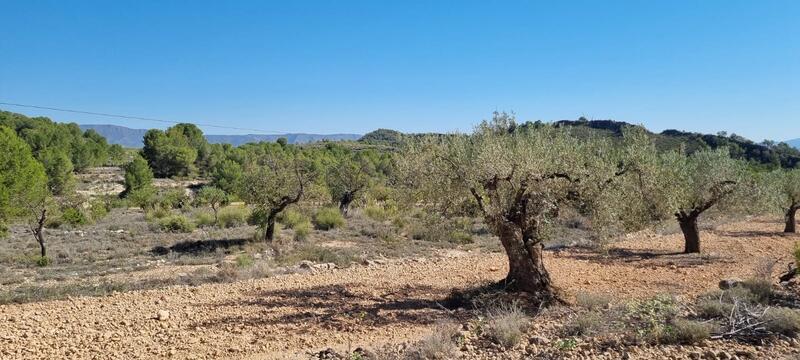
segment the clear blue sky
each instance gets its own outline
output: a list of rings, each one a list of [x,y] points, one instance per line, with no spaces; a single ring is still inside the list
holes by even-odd
[[[467,130],[496,110],[516,111],[520,120],[556,120],[584,116],[597,119],[609,118],[644,124],[654,130],[673,128],[704,132],[727,130],[758,140],[766,138],[781,140],[800,136],[800,1],[707,1],[274,1],[1,1],[3,30],[0,36],[0,101],[13,102],[280,131],[325,133],[340,132],[362,133],[381,127],[410,131],[438,131]],[[112,123],[141,128],[164,126],[157,123],[108,119],[2,106],[6,110],[82,123]],[[236,133],[228,130],[206,129],[210,133]]]

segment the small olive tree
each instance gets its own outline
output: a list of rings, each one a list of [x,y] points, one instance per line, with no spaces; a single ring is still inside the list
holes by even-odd
[[[685,240],[684,253],[697,253],[701,251],[698,218],[710,209],[716,208],[720,211],[731,211],[740,209],[747,194],[749,180],[743,163],[730,157],[727,149],[723,149],[699,151],[687,156],[677,151],[670,151],[659,154],[656,162],[643,169],[642,176],[646,178],[642,189],[648,200],[654,204],[651,208],[656,216],[665,219],[673,217],[678,221]]]
[[[784,232],[789,233],[796,233],[796,216],[797,212],[800,208],[800,169],[792,169],[790,170],[777,170],[770,173],[766,178],[767,188],[770,192],[772,201],[772,207],[782,212],[785,218],[785,225]]]
[[[616,190],[613,179],[623,174],[619,152],[604,141],[597,139],[580,140],[572,137],[564,130],[545,125],[534,129],[517,130],[513,116],[503,113],[496,113],[492,121],[481,123],[472,135],[429,136],[409,140],[398,158],[398,170],[403,184],[411,189],[417,204],[433,207],[445,214],[471,213],[481,215],[493,233],[500,239],[509,260],[509,271],[505,281],[509,288],[536,294],[546,300],[554,294],[551,280],[543,262],[543,242],[550,226],[564,206],[574,206],[588,213],[610,220],[623,214],[597,214],[615,208],[610,206],[595,206],[597,200],[609,201]]]
[[[328,187],[330,191],[332,200],[337,203],[341,213],[346,216],[349,210],[350,204],[357,199],[366,188],[369,187],[375,174],[375,166],[366,159],[353,155],[347,154],[328,168],[325,178]]]
[[[253,218],[263,230],[263,240],[272,241],[274,237],[275,223],[277,216],[290,205],[299,202],[307,191],[310,185],[316,178],[316,173],[311,163],[300,154],[287,150],[267,153],[245,167],[239,196],[254,207]]]
[[[211,186],[204,186],[198,193],[198,199],[201,204],[205,204],[209,205],[212,209],[214,216],[215,225],[218,222],[218,211],[220,206],[228,201],[228,197],[226,193],[222,190],[218,188]]]

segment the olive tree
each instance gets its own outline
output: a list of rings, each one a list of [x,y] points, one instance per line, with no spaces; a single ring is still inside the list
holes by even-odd
[[[619,153],[606,142],[598,139],[579,140],[571,136],[564,130],[546,126],[517,132],[513,116],[497,112],[491,122],[482,122],[471,135],[428,136],[408,140],[398,159],[398,170],[404,185],[411,189],[417,204],[433,207],[446,215],[473,212],[483,218],[494,235],[498,236],[508,257],[509,271],[505,280],[508,288],[537,294],[545,300],[553,295],[552,282],[543,262],[543,242],[550,226],[564,206],[575,206],[590,212],[614,208],[594,206],[594,202],[604,197],[609,200],[614,189],[607,186],[624,173],[619,164]]]
[[[346,154],[328,168],[325,178],[328,187],[330,191],[332,200],[337,203],[341,213],[346,216],[349,210],[350,204],[360,196],[360,195],[371,183],[376,171],[374,165],[367,159],[354,155]]]
[[[681,152],[671,151],[659,154],[656,165],[643,170],[648,181],[644,191],[662,218],[674,217],[679,224],[685,240],[684,253],[700,253],[700,235],[698,227],[698,218],[710,209],[716,208],[720,211],[729,211],[738,209],[747,195],[747,174],[744,164],[740,161],[731,158],[726,148],[699,151],[687,156]]]
[[[0,126],[0,236],[5,232],[7,222],[13,219],[21,218],[25,220],[38,243],[39,243],[42,257],[46,256],[46,249],[44,235],[44,228],[50,196],[44,168],[41,163],[35,160],[28,145],[11,130],[5,127]]]
[[[253,218],[263,230],[263,240],[272,241],[274,237],[275,221],[278,215],[290,205],[300,201],[316,177],[312,164],[299,153],[290,151],[273,151],[265,154],[246,166],[239,188],[241,198],[254,207]]]
[[[766,177],[767,181],[767,186],[770,191],[773,207],[781,211],[785,218],[785,225],[784,232],[789,233],[796,233],[796,216],[797,212],[800,208],[800,169],[792,169],[790,170],[777,170],[771,173]]]
[[[227,194],[222,190],[218,188],[211,186],[203,186],[198,193],[198,199],[201,204],[208,204],[212,209],[214,216],[214,222],[218,224],[218,211],[220,206],[228,201]]]

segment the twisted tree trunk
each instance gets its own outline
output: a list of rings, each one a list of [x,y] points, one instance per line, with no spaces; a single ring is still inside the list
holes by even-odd
[[[273,211],[268,214],[264,228],[264,234],[263,239],[267,242],[271,242],[274,238],[275,226],[275,222],[278,212]]]
[[[553,297],[554,292],[549,274],[543,264],[543,246],[540,239],[524,236],[522,229],[511,223],[506,223],[498,226],[498,235],[507,255],[509,263],[509,271],[505,280],[507,285],[511,289],[539,295],[542,299],[548,299]]]
[[[691,215],[679,215],[678,219],[685,241],[685,246],[684,253],[700,253],[700,241],[699,232],[697,224],[697,215],[689,214]]]
[[[785,216],[786,224],[784,231],[786,233],[796,233],[796,213],[800,207],[792,205],[794,206],[790,207]]]

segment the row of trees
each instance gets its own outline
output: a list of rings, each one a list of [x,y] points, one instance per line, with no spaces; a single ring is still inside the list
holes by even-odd
[[[223,148],[213,166],[207,170],[214,186],[245,201],[254,208],[254,218],[262,226],[265,241],[273,239],[276,217],[289,206],[307,198],[318,198],[326,192],[345,214],[351,202],[376,179],[391,177],[397,186],[409,190],[412,205],[432,208],[446,215],[482,216],[502,243],[509,257],[510,269],[507,281],[518,289],[545,294],[551,293],[551,282],[542,262],[542,243],[560,212],[569,206],[592,218],[594,229],[606,236],[640,229],[650,224],[671,219],[679,224],[685,239],[685,253],[701,252],[698,222],[707,211],[756,213],[779,208],[787,218],[786,231],[794,231],[794,217],[800,202],[797,179],[799,170],[762,172],[744,162],[733,158],[727,149],[699,150],[687,155],[685,151],[660,151],[643,127],[626,127],[621,145],[603,137],[576,138],[565,129],[542,124],[520,128],[509,114],[497,114],[493,120],[482,123],[472,135],[418,136],[404,139],[401,153],[396,158],[397,173],[381,162],[385,159],[366,151],[355,151],[333,144],[317,147],[297,147],[282,143],[247,144],[237,148]],[[170,129],[166,133],[179,134],[187,132]]]
[[[688,156],[682,151],[659,152],[642,127],[625,128],[623,145],[615,145],[607,138],[576,139],[568,131],[547,125],[518,128],[512,115],[497,113],[493,120],[484,122],[470,135],[423,137],[408,141],[398,159],[398,170],[403,186],[414,194],[417,203],[446,214],[480,215],[502,243],[509,260],[507,286],[546,297],[552,296],[552,283],[542,260],[543,240],[560,212],[567,207],[572,207],[593,219],[593,229],[610,233],[640,229],[655,222],[672,218],[679,223],[685,239],[684,252],[699,252],[701,248],[698,220],[706,211],[757,213],[776,208],[786,215],[786,231],[795,231],[795,215],[800,204],[800,169],[758,173],[742,162],[733,159],[726,149],[696,151]]]
[[[692,152],[659,150],[644,128],[624,127],[622,142],[602,137],[576,137],[566,129],[544,124],[518,127],[512,115],[497,113],[492,120],[481,123],[472,134],[403,137],[399,153],[327,143],[299,147],[282,142],[247,144],[238,147],[208,144],[197,126],[182,123],[164,131],[150,130],[145,137],[145,146],[141,153],[125,166],[125,196],[145,205],[155,193],[151,182],[154,176],[185,176],[202,173],[212,184],[200,192],[200,197],[215,209],[234,196],[253,206],[253,219],[262,227],[264,240],[273,239],[276,219],[286,208],[302,200],[332,200],[344,214],[369,186],[388,182],[403,191],[406,205],[427,208],[445,215],[480,216],[500,240],[508,255],[510,270],[506,280],[511,287],[549,297],[553,288],[542,258],[542,244],[560,213],[569,207],[592,219],[592,226],[602,237],[637,230],[654,223],[671,219],[679,224],[685,239],[685,253],[701,251],[698,221],[708,211],[754,213],[779,209],[786,218],[786,231],[796,231],[795,216],[800,204],[800,169],[765,172],[733,158],[725,148]],[[26,218],[45,255],[42,227],[47,214],[47,201],[55,192],[53,174],[66,172],[36,157],[39,142],[25,139],[26,128],[1,127],[0,141],[0,225],[20,216]]]

